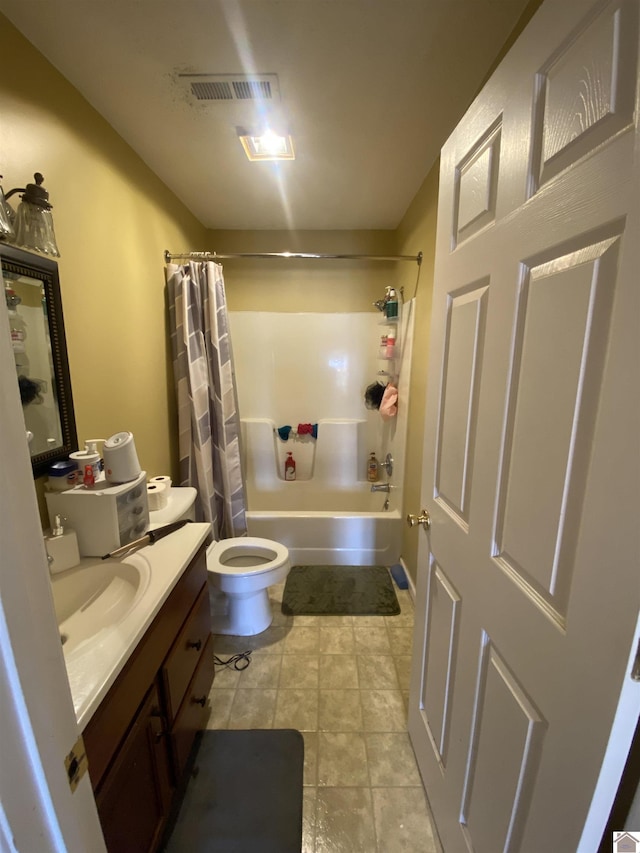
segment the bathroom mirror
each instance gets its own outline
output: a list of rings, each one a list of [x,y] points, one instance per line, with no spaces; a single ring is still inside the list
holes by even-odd
[[[11,332],[11,339],[31,456],[34,478],[45,474],[50,464],[66,458],[78,448],[57,264],[55,261],[0,243],[0,263]]]

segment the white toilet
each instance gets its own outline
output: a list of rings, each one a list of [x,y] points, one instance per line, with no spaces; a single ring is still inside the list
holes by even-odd
[[[214,633],[241,636],[248,636],[260,633],[268,628],[273,618],[267,588],[286,579],[291,567],[288,549],[282,544],[266,539],[254,537],[239,537],[211,543],[207,551],[207,564],[212,615],[212,629]],[[169,493],[167,506],[163,509],[150,512],[150,525],[156,527],[186,518],[195,519],[195,507],[196,489],[189,487],[172,488]]]

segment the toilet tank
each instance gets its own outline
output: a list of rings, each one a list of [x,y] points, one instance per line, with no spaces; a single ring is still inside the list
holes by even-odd
[[[179,520],[188,519],[195,522],[195,501],[197,494],[197,490],[192,487],[172,487],[169,491],[167,505],[162,509],[149,512],[150,530]]]

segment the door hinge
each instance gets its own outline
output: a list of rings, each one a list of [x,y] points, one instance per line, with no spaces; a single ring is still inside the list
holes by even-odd
[[[636,681],[640,681],[640,641],[639,639],[635,659],[632,667],[631,674],[631,678]]]
[[[71,751],[65,758],[65,767],[71,792],[74,792],[83,776],[84,776],[88,768],[88,762],[82,736],[79,736]]]

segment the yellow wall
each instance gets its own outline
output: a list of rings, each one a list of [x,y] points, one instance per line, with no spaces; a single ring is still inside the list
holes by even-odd
[[[427,373],[435,249],[439,168],[439,161],[432,168],[404,217],[398,231],[398,250],[400,254],[414,254],[422,250],[423,256],[414,291],[407,294],[405,286],[405,297],[416,296],[409,406],[404,489],[403,516],[410,512],[416,514],[421,508],[422,461],[423,451]],[[418,537],[422,528],[410,528],[406,525],[403,529],[402,558],[415,583],[416,577]]]
[[[0,75],[0,132],[1,170],[5,190],[33,181],[33,171],[42,171],[50,195],[60,253],[59,270],[79,441],[108,436],[120,430],[132,430],[142,466],[151,474],[176,473],[175,415],[164,292],[164,248],[203,246],[207,231],[71,85],[0,14],[0,51],[4,68],[14,71]]]
[[[372,303],[384,296],[386,286],[393,283],[396,264],[377,261],[281,259],[229,259],[223,261],[229,310],[296,312],[376,312]],[[276,252],[395,255],[395,231],[210,231],[208,239],[209,249],[221,252]]]

